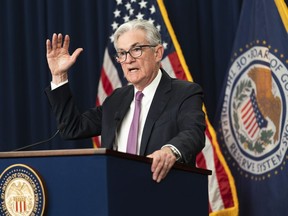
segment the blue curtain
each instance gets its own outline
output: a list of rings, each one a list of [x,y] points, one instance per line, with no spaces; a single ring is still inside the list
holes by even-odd
[[[97,86],[103,58],[103,54],[112,18],[108,12],[112,10],[112,1],[100,0],[76,0],[72,1],[66,0],[0,0],[0,134],[0,151],[8,151],[43,140],[53,135],[57,131],[55,118],[51,112],[44,90],[50,83],[51,78],[46,59],[46,39],[51,37],[54,32],[58,33],[69,34],[71,38],[70,52],[79,47],[85,48],[83,52],[70,72],[69,80],[78,105],[82,111],[95,105],[97,92]],[[199,83],[204,89],[206,106],[210,120],[213,124],[218,99],[221,91],[223,79],[226,73],[241,8],[242,0],[188,0],[176,1],[166,0],[164,2],[173,27],[195,82]],[[92,147],[92,139],[72,141],[64,141],[58,136],[50,142],[31,149],[55,149]]]

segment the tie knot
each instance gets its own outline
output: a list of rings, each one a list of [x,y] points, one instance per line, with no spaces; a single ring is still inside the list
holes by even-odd
[[[141,101],[141,100],[144,95],[141,91],[137,91],[135,96],[135,100],[140,101]]]

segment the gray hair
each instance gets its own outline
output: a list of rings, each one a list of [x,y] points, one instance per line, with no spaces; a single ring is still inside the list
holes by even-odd
[[[115,31],[114,36],[114,48],[117,49],[117,43],[120,36],[129,31],[134,30],[143,30],[146,34],[146,40],[152,45],[157,45],[162,43],[161,40],[161,36],[159,32],[155,26],[148,21],[146,20],[140,20],[134,19],[136,20],[129,21],[120,25],[118,29]]]

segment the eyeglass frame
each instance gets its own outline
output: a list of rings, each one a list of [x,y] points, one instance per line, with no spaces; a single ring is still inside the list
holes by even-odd
[[[117,62],[118,63],[122,63],[126,61],[127,60],[127,56],[128,52],[129,54],[132,58],[136,59],[142,56],[143,52],[143,49],[141,49],[146,47],[153,48],[154,48],[158,45],[151,45],[148,44],[144,45],[136,45],[132,47],[127,51],[123,50],[124,51],[116,52],[115,57],[115,58]],[[135,56],[132,55],[130,51],[136,48],[140,48],[141,53],[140,55],[135,57]],[[119,60],[119,56],[118,58],[117,53],[121,53],[119,52],[123,53],[125,53],[125,57],[124,60],[120,61]]]

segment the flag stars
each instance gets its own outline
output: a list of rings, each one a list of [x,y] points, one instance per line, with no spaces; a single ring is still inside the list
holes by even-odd
[[[123,18],[124,22],[128,22],[130,17],[127,15],[126,14]]]
[[[161,27],[162,26],[158,25],[156,27],[159,32],[161,31]]]
[[[136,16],[137,19],[142,20],[143,20],[144,16],[145,15],[139,12]]]
[[[116,0],[117,5],[121,5],[122,4],[122,0]]]
[[[148,21],[149,23],[154,24],[155,21],[151,18],[149,18]]]
[[[134,14],[134,9],[131,8],[129,11],[129,14],[130,16]]]
[[[113,12],[114,14],[114,16],[115,18],[120,17],[121,11],[117,9]]]
[[[277,53],[278,53],[278,49],[274,49],[274,52]]]
[[[167,42],[163,42],[162,44],[165,50],[166,48],[167,50],[168,44]]]
[[[140,2],[139,1],[139,5],[141,9],[144,8],[148,7],[147,6],[147,2],[143,0]]]
[[[131,4],[129,2],[125,5],[126,9],[126,10],[130,10],[131,8]]]
[[[114,21],[111,25],[113,30],[116,30],[117,29],[119,24]]]
[[[154,14],[156,11],[156,9],[154,5],[153,5],[148,9],[150,10],[150,14]]]
[[[115,42],[114,41],[114,36],[112,34],[109,38],[111,43]]]

